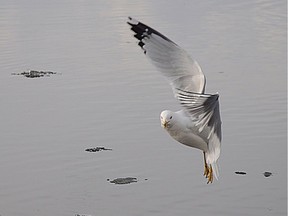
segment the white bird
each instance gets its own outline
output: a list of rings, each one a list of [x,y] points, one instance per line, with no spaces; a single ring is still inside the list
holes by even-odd
[[[170,136],[182,144],[202,150],[204,154],[204,174],[208,180],[207,184],[213,182],[213,175],[217,180],[219,175],[217,161],[220,155],[221,143],[221,121],[219,107],[219,94],[205,94],[205,77],[198,63],[189,56],[182,48],[162,34],[148,26],[130,17],[127,23],[131,26],[131,30],[136,34],[133,36],[139,40],[138,44],[144,51],[144,52],[156,67],[161,71],[163,75],[167,77],[172,87],[175,96],[179,101],[183,108],[182,110],[175,112],[168,110],[163,111],[160,116],[161,126],[166,129]]]

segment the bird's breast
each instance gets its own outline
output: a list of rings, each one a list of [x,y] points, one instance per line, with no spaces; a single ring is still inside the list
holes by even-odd
[[[167,131],[171,137],[182,144],[187,145],[185,146],[193,147],[199,149],[203,151],[207,151],[208,149],[207,141],[206,143],[200,136],[196,134],[191,131],[171,130],[168,129]]]

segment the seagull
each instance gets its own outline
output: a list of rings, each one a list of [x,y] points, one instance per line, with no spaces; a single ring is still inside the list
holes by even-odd
[[[206,78],[198,63],[189,56],[185,50],[180,47],[174,42],[159,32],[129,16],[128,23],[134,33],[134,37],[138,40],[138,44],[157,69],[167,78],[171,85],[174,95],[180,103],[183,109],[175,112],[168,110],[162,111],[160,115],[161,126],[168,132],[171,137],[180,143],[190,147],[196,148],[203,151],[204,159],[204,175],[207,179],[207,184],[213,182],[213,176],[218,180],[219,173],[218,168],[217,161],[220,155],[222,133],[221,132],[221,121],[219,103],[219,94],[206,94],[205,91]]]

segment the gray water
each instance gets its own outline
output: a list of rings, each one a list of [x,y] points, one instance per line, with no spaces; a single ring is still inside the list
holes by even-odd
[[[229,1],[225,0],[213,1],[114,1],[80,1],[74,0],[64,1],[6,1],[2,0],[0,6],[0,182],[0,216],[40,216],[109,215],[172,215],[287,215],[287,126],[286,105],[287,101],[286,40],[286,1],[262,0]],[[160,127],[159,114],[164,109],[179,110],[180,106],[174,98],[169,85],[150,63],[137,45],[127,24],[127,16],[132,16],[155,28],[187,50],[200,64],[207,78],[207,93],[220,93],[223,138],[220,165],[220,179],[209,186],[203,176],[203,160],[201,151],[178,144]],[[10,74],[30,70],[55,71],[55,75],[33,79]],[[115,185],[106,180],[119,177],[136,177],[138,182],[126,185]],[[90,153],[84,149],[102,146],[113,150]],[[272,172],[272,176],[266,177],[262,174],[266,171]],[[244,171],[247,175],[236,175],[235,171]]]

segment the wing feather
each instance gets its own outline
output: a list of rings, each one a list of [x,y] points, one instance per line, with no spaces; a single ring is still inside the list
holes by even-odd
[[[192,120],[195,124],[199,131],[199,135],[204,139],[209,141],[208,142],[207,163],[212,164],[216,167],[217,166],[216,162],[220,155],[221,142],[222,138],[221,125],[221,121],[219,103],[219,94],[199,94],[191,92],[180,90],[182,89],[176,89],[176,93],[177,97],[181,104],[190,116]]]
[[[139,40],[138,45],[143,49],[145,53],[156,67],[167,77],[171,84],[174,91],[178,88],[188,91],[199,93],[204,93],[205,87],[205,77],[198,63],[189,56],[184,50],[171,40],[162,34],[150,27],[130,17],[127,23],[131,26],[131,30],[136,34],[133,36]]]

